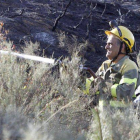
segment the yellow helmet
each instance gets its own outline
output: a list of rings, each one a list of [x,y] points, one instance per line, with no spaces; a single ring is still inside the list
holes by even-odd
[[[112,34],[116,35],[119,39],[120,37],[120,40],[126,43],[130,50],[130,54],[132,52],[132,48],[134,45],[135,40],[134,36],[131,31],[127,28],[123,26],[118,26],[114,28],[110,31],[106,31],[104,32],[108,35]]]

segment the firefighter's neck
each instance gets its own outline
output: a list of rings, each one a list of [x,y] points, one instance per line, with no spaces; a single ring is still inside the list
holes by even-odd
[[[119,62],[125,55],[126,57],[126,54],[119,54],[119,55],[115,61],[112,63],[116,63],[115,64]]]

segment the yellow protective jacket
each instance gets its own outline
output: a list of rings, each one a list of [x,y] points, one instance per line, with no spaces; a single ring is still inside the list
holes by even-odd
[[[111,90],[111,94],[114,99],[117,99],[115,104],[119,104],[117,101],[124,100],[124,101],[128,100],[131,101],[134,96],[135,89],[137,84],[138,74],[138,68],[136,64],[131,60],[130,60],[128,56],[124,56],[118,63],[114,64],[112,62],[112,65],[110,60],[108,60],[103,62],[101,66],[96,73],[96,74],[100,76],[105,80],[111,79],[112,83]],[[87,80],[87,85],[89,89],[89,83]],[[91,81],[94,79],[88,79]],[[113,101],[112,104],[114,104],[115,103]],[[117,105],[113,105],[111,106],[115,106]],[[88,89],[87,92],[89,92]]]
[[[124,56],[117,64],[111,64],[111,62],[112,61],[108,60],[104,62],[103,63],[97,72],[97,75],[101,76],[104,80],[111,79],[113,84],[111,88],[111,94],[113,97],[117,97],[120,101],[120,99],[124,99],[126,98],[131,99],[134,94],[137,83],[138,75],[138,68],[136,64],[131,60],[130,60],[128,56]]]

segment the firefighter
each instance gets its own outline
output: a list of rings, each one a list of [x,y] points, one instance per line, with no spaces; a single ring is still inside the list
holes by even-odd
[[[100,81],[105,82],[98,88],[98,92],[99,91],[101,91],[103,95],[107,97],[106,92],[104,90],[107,85],[104,83],[109,80],[110,86],[110,105],[113,106],[118,107],[122,107],[126,106],[127,103],[133,100],[135,89],[137,85],[138,73],[138,68],[135,62],[130,59],[129,56],[133,51],[134,43],[135,45],[135,40],[133,35],[131,31],[127,28],[123,26],[116,26],[116,24],[113,26],[112,24],[112,30],[110,31],[104,31],[107,36],[107,40],[105,48],[106,50],[106,57],[109,59],[102,63],[102,64],[99,68],[97,72],[96,71],[97,78],[95,80],[92,76],[90,79],[87,79],[87,88],[84,92],[89,92],[89,87],[91,83],[91,81]],[[88,68],[84,68],[90,71],[92,71]],[[96,93],[100,94],[100,92]]]

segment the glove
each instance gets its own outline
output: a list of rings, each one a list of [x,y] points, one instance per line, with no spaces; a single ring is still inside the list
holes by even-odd
[[[99,91],[99,94],[103,94],[108,98],[109,97],[110,99],[111,95],[111,88],[112,84],[110,80],[104,80],[103,78],[99,77],[98,76],[95,80],[94,85],[94,90],[93,88],[94,93],[98,93],[96,92]]]

